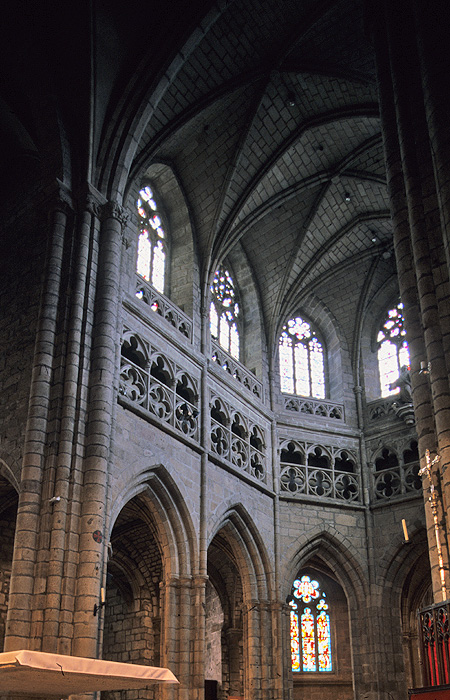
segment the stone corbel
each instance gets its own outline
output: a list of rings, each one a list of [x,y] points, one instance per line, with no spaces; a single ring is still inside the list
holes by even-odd
[[[399,418],[405,422],[407,426],[411,426],[415,424],[415,418],[414,411],[412,403],[407,404],[403,404],[393,403],[392,407],[395,413]]]

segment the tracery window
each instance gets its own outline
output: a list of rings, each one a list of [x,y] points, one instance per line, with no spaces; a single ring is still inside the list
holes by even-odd
[[[240,309],[233,280],[229,272],[224,266],[220,266],[216,271],[211,288],[210,321],[210,328],[212,337],[217,340],[221,347],[237,360],[239,360],[239,333],[238,329]]]
[[[289,320],[284,326],[279,341],[279,351],[281,391],[285,393],[312,397],[321,399],[325,397],[324,350],[315,330],[306,321],[298,316]]]
[[[290,617],[291,655],[292,671],[305,673],[326,672],[333,671],[331,640],[331,622],[329,606],[325,593],[319,581],[305,574],[294,581],[290,598],[289,596]]]
[[[378,333],[377,339],[378,347],[378,362],[381,390],[381,395],[383,398],[400,392],[398,387],[391,390],[390,385],[394,383],[399,377],[401,368],[405,366],[409,368],[410,362],[408,344],[406,340],[406,331],[404,326],[403,309],[403,305],[400,301],[396,306],[392,308],[388,311],[382,326]]]
[[[157,291],[164,294],[167,250],[167,241],[160,214],[155,200],[153,190],[147,185],[141,189],[136,203],[139,216],[139,232],[136,271],[140,275],[154,286]]]
[[[376,452],[373,461],[373,477],[374,495],[377,500],[387,500],[405,495],[410,497],[412,493],[419,493],[422,489],[422,480],[419,474],[420,465],[417,441],[408,439],[405,441],[396,441],[393,447],[384,446]]]

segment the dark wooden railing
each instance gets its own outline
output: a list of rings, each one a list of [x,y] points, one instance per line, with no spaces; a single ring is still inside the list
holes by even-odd
[[[428,687],[443,686],[450,683],[450,599],[441,603],[433,605],[419,611],[419,628],[421,651],[423,666],[423,686]]]

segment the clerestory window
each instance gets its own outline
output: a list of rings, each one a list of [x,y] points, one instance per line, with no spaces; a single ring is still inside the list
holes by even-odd
[[[292,671],[296,673],[324,673],[333,671],[333,665],[331,635],[331,619],[330,606],[320,580],[312,579],[309,574],[304,574],[294,581],[289,599],[290,615],[291,661]]]
[[[235,287],[233,280],[228,270],[222,265],[216,270],[211,287],[210,320],[210,327],[211,335],[220,345],[224,350],[237,360],[239,360],[240,348],[239,330],[238,329],[240,310]]]
[[[381,397],[386,397],[398,393],[400,388],[389,388],[398,378],[403,367],[409,368],[410,360],[408,345],[406,338],[406,331],[404,326],[403,309],[403,305],[400,301],[396,306],[390,309],[387,313],[384,321],[378,333],[377,339],[378,349],[378,363],[381,391]]]
[[[285,393],[312,397],[321,399],[325,397],[324,348],[318,338],[317,333],[308,322],[298,316],[289,320],[284,326],[279,341],[279,353],[280,369],[281,391]]]
[[[167,247],[166,235],[153,191],[149,185],[145,185],[140,191],[136,204],[139,216],[139,232],[136,271],[158,291],[164,294],[166,279],[166,269]]]

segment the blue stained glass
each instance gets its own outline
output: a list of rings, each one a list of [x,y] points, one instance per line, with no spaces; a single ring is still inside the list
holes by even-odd
[[[292,598],[290,604],[291,663],[293,672],[313,673],[329,672],[333,671],[331,636],[331,623],[329,611],[329,604],[319,582],[304,574],[302,577],[294,581],[292,589]],[[304,604],[300,609],[295,599]]]

